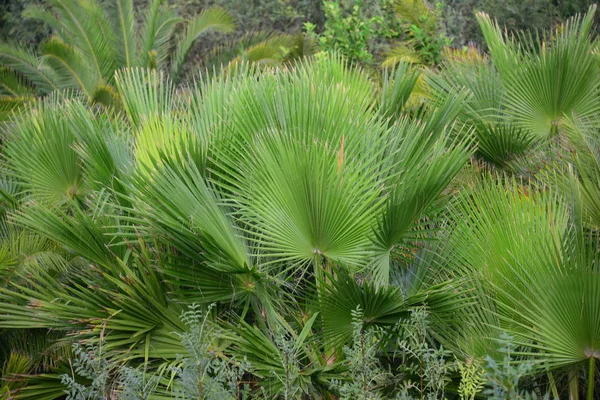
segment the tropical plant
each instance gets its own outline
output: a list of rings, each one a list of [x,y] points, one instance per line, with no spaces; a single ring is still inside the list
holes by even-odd
[[[461,90],[469,94],[460,119],[474,130],[478,157],[486,166],[510,171],[530,177],[542,167],[544,162],[551,162],[555,150],[552,146],[568,137],[569,117],[576,114],[579,118],[588,119],[597,114],[599,101],[597,88],[599,84],[596,58],[593,48],[592,22],[595,14],[595,6],[583,17],[577,16],[543,35],[540,40],[530,34],[520,32],[513,36],[502,32],[500,27],[485,14],[480,13],[477,17],[490,50],[490,57],[483,56],[450,59],[439,72],[429,73],[428,80],[430,93],[435,101],[443,101],[450,94]]]
[[[491,53],[454,52],[432,72],[403,61],[376,76],[332,53],[321,52],[294,63],[287,47],[270,55],[269,69],[249,61],[253,52],[266,54],[252,37],[222,73],[200,75],[189,85],[168,74],[168,69],[131,67],[116,71],[111,84],[118,107],[93,106],[82,91],[58,91],[39,99],[31,92],[21,114],[12,114],[2,128],[0,168],[0,392],[6,397],[49,400],[70,397],[139,399],[198,398],[371,398],[430,399],[456,396],[530,399],[545,396],[593,399],[597,393],[600,332],[599,228],[598,77],[596,46],[590,34],[592,9],[587,16],[574,18],[544,37],[506,37],[488,17],[479,16]],[[526,164],[542,164],[534,173],[519,175]]]
[[[391,327],[414,307],[430,302],[441,320],[458,306],[447,283],[434,284],[425,280],[405,297],[405,288],[389,284],[414,259],[400,251],[427,234],[442,192],[469,157],[467,142],[449,139],[461,97],[424,111],[422,122],[404,117],[390,124],[375,95],[376,86],[364,72],[353,69],[336,56],[321,54],[292,68],[262,71],[242,63],[224,76],[207,79],[177,94],[172,81],[156,70],[132,69],[117,73],[114,84],[123,105],[122,112],[87,107],[85,99],[52,98],[36,101],[28,113],[13,120],[5,151],[8,174],[20,184],[7,213],[11,224],[48,240],[66,260],[57,281],[45,262],[26,270],[16,269],[1,291],[0,326],[7,329],[50,329],[88,341],[105,332],[103,350],[109,360],[145,364],[149,370],[163,370],[191,351],[178,340],[187,325],[179,318],[187,303],[217,304],[213,311],[221,319],[234,312],[240,322],[225,325],[231,353],[251,363],[250,373],[270,395],[327,390],[330,356],[342,357],[343,338],[352,336],[352,311],[360,304],[371,324]],[[333,311],[325,306],[341,290],[349,297]],[[372,278],[373,284],[350,283],[358,276]],[[302,308],[311,318],[300,318]],[[334,325],[341,318],[347,325]],[[317,325],[325,334],[315,334]]]
[[[505,100],[508,112],[514,119],[514,123],[542,138],[547,138],[558,133],[564,125],[565,117],[573,113],[583,117],[589,117],[598,113],[598,87],[600,83],[597,59],[593,51],[592,28],[596,7],[591,5],[589,12],[583,16],[576,16],[549,33],[551,39],[538,41],[532,35],[520,34],[521,41],[517,41],[502,32],[501,28],[485,14],[480,13],[477,17],[490,52],[492,62],[500,75],[509,94]]]
[[[27,46],[16,43],[4,43],[0,45],[0,64],[5,72],[2,76],[2,84],[6,92],[1,95],[16,98],[31,95],[43,95],[58,90],[74,89],[80,92],[92,103],[110,104],[117,101],[114,86],[115,70],[132,67],[149,67],[169,70],[174,79],[178,79],[183,64],[195,41],[208,31],[231,32],[235,26],[233,19],[223,8],[208,8],[188,20],[180,19],[173,10],[163,5],[161,0],[149,1],[143,18],[136,18],[132,0],[116,0],[109,2],[74,0],[50,0],[46,6],[33,6],[24,11],[24,16],[38,21],[52,28],[53,36],[41,44],[38,54]]]
[[[510,335],[516,348],[513,354],[519,357],[521,363],[530,363],[534,371],[570,370],[571,395],[577,397],[579,393],[577,374],[583,366],[588,372],[587,398],[592,400],[596,378],[594,373],[597,357],[595,349],[599,333],[597,323],[600,317],[595,309],[595,298],[598,258],[596,236],[586,234],[581,223],[570,220],[569,207],[543,188],[538,188],[508,180],[485,180],[481,185],[456,205],[453,218],[456,222],[456,227],[449,241],[452,255],[448,256],[447,263],[453,272],[473,277],[471,285],[479,298],[465,324],[470,327],[459,332],[460,339],[449,332],[450,343],[458,344],[458,348],[470,356],[494,355],[494,341],[486,338],[500,338],[503,331]]]

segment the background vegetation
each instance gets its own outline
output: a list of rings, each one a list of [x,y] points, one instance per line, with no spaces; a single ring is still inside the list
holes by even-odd
[[[496,19],[485,12],[466,13],[467,3],[433,4],[418,0],[300,3],[239,3],[170,4],[157,0],[142,5],[131,0],[47,0],[26,6],[21,16],[35,25],[5,24],[23,36],[0,43],[0,399],[406,399],[594,399],[600,396],[600,128],[600,62],[593,4],[585,13],[557,22],[584,3],[504,2]],[[465,46],[469,23],[477,23],[478,45]],[[500,6],[483,2],[470,8]],[[451,26],[461,28],[454,39]]]

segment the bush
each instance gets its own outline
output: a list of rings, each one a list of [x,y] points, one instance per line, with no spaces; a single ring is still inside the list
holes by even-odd
[[[501,26],[505,26],[510,30],[536,30],[549,29],[557,22],[579,13],[585,12],[594,1],[588,0],[568,0],[564,1],[542,0],[441,0],[445,5],[443,14],[447,32],[454,40],[454,45],[466,45],[470,43],[482,45],[484,40],[475,18],[475,13],[480,10],[493,16]]]

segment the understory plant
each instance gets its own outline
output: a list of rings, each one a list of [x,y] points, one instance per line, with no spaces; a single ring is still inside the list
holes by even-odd
[[[352,312],[352,324],[353,328],[352,337],[352,345],[343,347],[343,352],[348,372],[344,380],[333,380],[332,387],[339,395],[341,399],[351,399],[368,400],[381,398],[380,392],[388,382],[390,375],[384,368],[379,359],[380,348],[379,344],[381,336],[375,329],[365,329],[363,321],[364,315],[359,305]]]

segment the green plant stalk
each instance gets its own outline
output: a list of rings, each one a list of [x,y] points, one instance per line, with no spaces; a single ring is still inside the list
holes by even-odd
[[[568,374],[569,380],[569,400],[579,400],[579,389],[577,373],[577,368],[573,368],[571,369],[570,369]]]
[[[548,372],[548,377],[551,390],[554,397],[554,398],[558,399],[559,397],[558,391],[554,377],[551,371]]]
[[[322,270],[322,258],[320,254],[315,252],[315,256],[313,260],[313,266],[315,278],[315,282],[317,286],[317,292],[319,296],[321,296],[322,290],[322,286],[324,282],[324,274]]]
[[[594,384],[595,362],[595,358],[591,356],[589,362],[588,379],[587,400],[593,400],[594,388]]]

